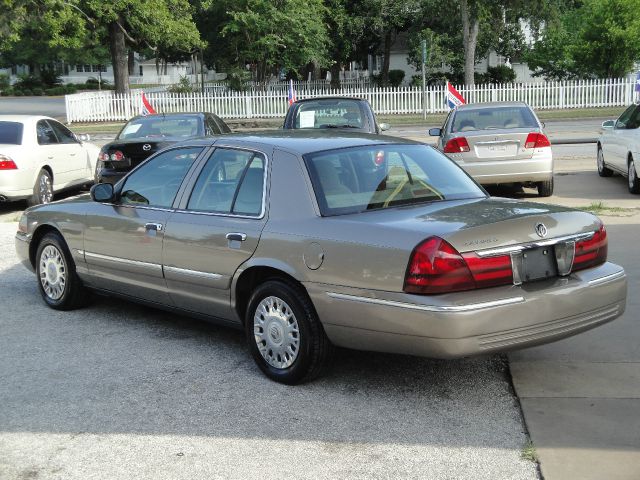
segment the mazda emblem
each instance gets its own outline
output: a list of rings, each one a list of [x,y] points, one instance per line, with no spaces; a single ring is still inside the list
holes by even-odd
[[[546,237],[548,232],[546,226],[542,223],[537,223],[534,228],[537,235],[542,238]]]
[[[151,145],[149,144],[144,144],[142,147],[142,148],[144,151],[148,151],[151,150]]]

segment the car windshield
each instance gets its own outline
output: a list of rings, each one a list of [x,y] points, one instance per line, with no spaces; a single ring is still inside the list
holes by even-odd
[[[466,109],[457,111],[454,117],[451,130],[452,133],[458,132],[482,130],[522,128],[538,128],[538,124],[533,114],[530,109],[524,106],[515,106],[511,107],[493,107],[474,109]]]
[[[326,216],[389,208],[397,206],[454,199],[483,198],[486,194],[463,170],[445,156],[434,149],[425,145],[401,144],[346,148],[314,153],[303,156],[309,171],[322,215]]]
[[[0,121],[0,144],[11,145],[21,145],[22,141],[23,127],[22,123],[14,122]]]
[[[149,138],[158,137],[191,137],[203,134],[200,127],[200,119],[195,116],[167,116],[152,116],[135,119],[127,123],[117,138],[120,139]]]
[[[294,122],[293,128],[300,129],[343,128],[361,128],[365,127],[364,112],[360,101],[344,99],[325,99],[323,100],[307,101],[300,104],[298,108]]]

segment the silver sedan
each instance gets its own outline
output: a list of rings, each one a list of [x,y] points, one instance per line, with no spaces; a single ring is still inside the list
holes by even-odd
[[[28,209],[20,221],[15,244],[24,265],[35,271],[40,295],[52,309],[74,309],[86,303],[88,289],[244,329],[249,348],[259,368],[273,380],[293,384],[315,377],[327,365],[333,346],[445,358],[502,351],[556,340],[613,320],[624,312],[626,301],[625,270],[607,261],[607,232],[595,215],[562,207],[491,198],[449,158],[424,144],[379,135],[282,132],[192,140],[157,153],[115,185],[97,184],[88,196]]]
[[[506,184],[519,184],[536,187],[540,196],[547,197],[553,194],[553,158],[550,142],[544,133],[542,124],[529,106],[524,103],[510,102],[497,103],[467,104],[451,110],[442,128],[429,129],[430,136],[438,136],[437,147],[455,161],[480,183],[485,185]]]
[[[602,125],[603,129],[597,145],[597,165],[599,176],[608,177],[616,173],[627,177],[629,193],[640,194],[640,181],[637,171],[640,154],[640,105],[634,104],[627,108],[618,119],[605,121]]]

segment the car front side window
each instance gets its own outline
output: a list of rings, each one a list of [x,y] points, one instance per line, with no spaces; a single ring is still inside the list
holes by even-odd
[[[627,125],[629,122],[633,114],[637,107],[634,105],[632,105],[619,117],[615,124],[615,129],[628,129]]]
[[[187,173],[202,150],[199,146],[174,149],[161,153],[136,170],[127,177],[121,190],[120,199],[120,204],[166,208],[170,208]]]
[[[51,127],[48,122],[44,120],[37,121],[36,129],[37,139],[39,145],[47,145],[58,144],[59,140]]]
[[[261,154],[249,151],[223,148],[218,148],[214,152],[201,172],[194,187],[187,206],[187,210],[216,213],[252,216],[259,216],[262,211],[262,201],[263,197],[265,160]]]

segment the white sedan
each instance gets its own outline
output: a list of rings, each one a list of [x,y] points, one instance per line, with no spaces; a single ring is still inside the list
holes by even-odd
[[[98,146],[88,143],[89,137],[82,135],[78,136],[56,120],[47,117],[27,115],[0,115],[0,202],[27,199],[30,204],[48,203],[52,201],[54,193],[64,189],[83,185],[92,182],[99,150]]]
[[[618,173],[628,178],[628,188],[630,192],[636,194],[640,194],[640,180],[638,176],[638,167],[640,163],[640,105],[634,104],[627,108],[617,120],[609,120],[602,123],[602,132],[597,145],[597,165],[599,176],[608,177],[614,173]]]

